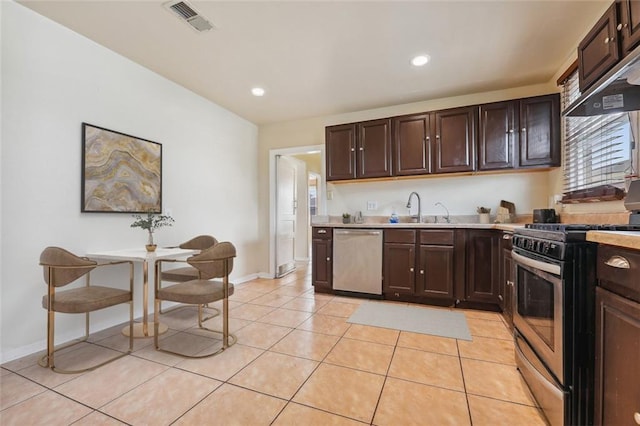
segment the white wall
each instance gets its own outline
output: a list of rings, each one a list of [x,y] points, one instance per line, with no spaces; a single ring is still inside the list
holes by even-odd
[[[1,1],[0,5],[2,54],[2,120],[0,168],[2,213],[1,220],[1,360],[5,361],[45,347],[46,312],[39,303],[46,289],[38,259],[43,247],[56,244],[79,254],[94,250],[141,247],[147,239],[143,230],[129,228],[133,218],[127,214],[80,214],[81,122],[87,122],[163,144],[163,203],[176,220],[173,227],[160,229],[155,236],[158,245],[176,244],[198,234],[209,233],[221,240],[230,240],[237,246],[238,255],[233,276],[237,279],[258,273],[258,224],[257,127],[251,123],[93,42],[13,2]],[[65,337],[80,336],[83,321],[60,319],[58,331]],[[95,315],[100,327],[108,326],[126,320],[126,309]],[[142,312],[138,293],[135,307],[137,317]]]
[[[420,195],[422,214],[432,221],[434,215],[443,216],[447,213],[441,206],[435,206],[436,201],[445,205],[451,215],[475,215],[477,206],[491,207],[491,214],[496,214],[501,200],[511,201],[516,205],[516,214],[530,214],[534,208],[548,208],[548,181],[547,172],[529,172],[497,175],[450,176],[392,181],[376,181],[334,184],[327,184],[327,191],[333,192],[333,199],[327,202],[329,216],[338,216],[345,212],[353,214],[360,210],[364,216],[388,216],[395,210],[398,215],[403,216],[410,215],[406,206],[410,192],[415,191]],[[377,201],[378,210],[367,211],[367,201]],[[413,207],[412,214],[418,211]]]

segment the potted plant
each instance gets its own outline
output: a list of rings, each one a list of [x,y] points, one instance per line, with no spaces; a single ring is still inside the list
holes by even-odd
[[[343,213],[342,216],[342,222],[345,224],[349,224],[351,221],[351,215],[348,213]]]
[[[490,223],[490,213],[491,209],[490,208],[482,207],[477,207],[477,212],[479,215],[479,223],[486,224]]]
[[[139,227],[148,231],[149,235],[146,247],[147,251],[154,252],[157,247],[153,239],[153,234],[156,229],[166,226],[171,226],[175,220],[171,216],[165,215],[156,215],[152,212],[148,212],[146,218],[139,215],[132,215],[136,220],[131,225],[131,227]]]

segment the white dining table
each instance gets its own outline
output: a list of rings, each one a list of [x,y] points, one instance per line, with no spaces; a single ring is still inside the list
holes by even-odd
[[[158,247],[154,252],[149,252],[144,248],[138,248],[103,251],[98,251],[87,253],[86,256],[93,259],[118,260],[125,260],[142,263],[143,278],[142,282],[143,314],[142,322],[134,324],[134,338],[152,337],[154,334],[154,327],[149,327],[148,317],[149,289],[149,263],[154,267],[157,260],[166,259],[173,259],[178,260],[183,259],[191,255],[199,253],[198,250],[175,248],[162,248]],[[159,324],[159,334],[166,332],[168,328],[166,324]],[[125,326],[122,333],[129,336],[129,326]]]

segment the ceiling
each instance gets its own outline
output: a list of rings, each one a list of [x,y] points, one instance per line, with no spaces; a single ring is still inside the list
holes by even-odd
[[[211,31],[198,33],[163,7],[161,1],[86,1],[24,1],[20,3],[257,124],[285,121],[308,117],[337,114],[413,102],[548,82],[576,49],[578,41],[597,20],[611,0],[597,1],[552,0],[522,1],[511,0],[491,1],[287,1],[225,2],[188,0],[189,4],[216,27]],[[422,68],[411,66],[410,59],[418,53],[428,53],[432,60]],[[251,95],[250,88],[262,86],[267,94],[259,98]]]

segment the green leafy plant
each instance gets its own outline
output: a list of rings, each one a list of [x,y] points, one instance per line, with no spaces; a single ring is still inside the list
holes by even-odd
[[[492,208],[481,207],[477,207],[477,212],[478,214],[485,213],[490,213],[491,209]]]
[[[348,213],[343,213],[342,216],[344,219],[348,219],[352,216]]]
[[[139,215],[133,215],[135,220],[130,226],[133,228],[138,227],[148,231],[149,233],[149,238],[148,245],[154,245],[153,238],[153,232],[157,229],[166,226],[172,226],[174,220],[171,216],[167,215],[156,215],[152,212],[148,212],[146,217]]]

